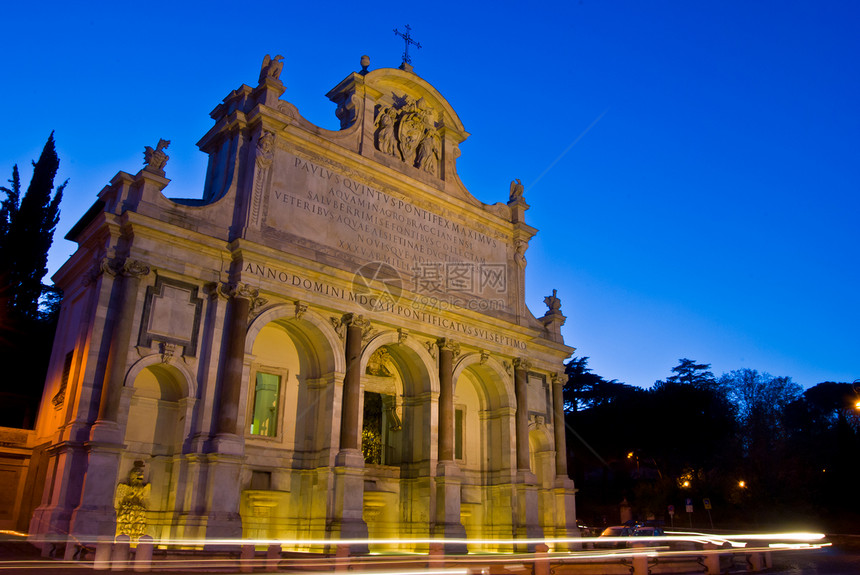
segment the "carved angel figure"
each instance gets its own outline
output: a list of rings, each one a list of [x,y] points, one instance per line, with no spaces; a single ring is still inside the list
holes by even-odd
[[[263,60],[260,73],[259,82],[262,83],[267,77],[279,81],[279,77],[283,67],[283,62],[282,64],[283,56],[277,54],[274,58],[270,58],[270,54],[266,54]]]
[[[381,109],[375,123],[377,128],[376,137],[376,145],[378,150],[388,155],[396,156],[397,152],[397,146],[395,132],[396,111],[389,107]]]
[[[522,198],[524,191],[524,187],[520,180],[521,179],[516,179],[511,182],[510,187],[510,194],[509,201],[515,201]]]
[[[149,146],[145,146],[144,157],[144,170],[164,176],[164,167],[169,157],[164,151],[170,144],[169,140],[160,139],[155,149]]]
[[[117,516],[117,534],[126,534],[133,540],[137,539],[146,533],[146,512],[148,505],[151,485],[144,482],[144,466],[143,461],[137,460],[129,473],[127,483],[120,483],[117,487],[115,498],[115,505]]]
[[[425,135],[419,144],[418,149],[416,162],[416,166],[433,175],[436,175],[436,169],[439,156],[439,149],[435,130],[426,130]]]

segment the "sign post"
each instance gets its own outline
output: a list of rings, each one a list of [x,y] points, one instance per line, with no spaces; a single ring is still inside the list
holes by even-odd
[[[711,503],[709,498],[704,498],[703,501],[704,508],[707,510],[711,529],[713,531],[714,527],[712,518],[711,513]]]
[[[692,529],[692,520],[693,506],[692,499],[690,498],[686,498],[686,511],[688,515],[690,524],[690,529]]]
[[[670,504],[669,506],[668,504],[668,512],[670,516],[671,527],[674,529],[674,522],[675,506]]]

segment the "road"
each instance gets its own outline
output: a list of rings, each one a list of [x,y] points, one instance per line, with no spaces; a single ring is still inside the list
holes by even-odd
[[[860,547],[844,548],[832,547],[813,551],[777,552],[773,554],[773,568],[763,571],[763,575],[860,575]],[[79,566],[67,566],[59,567],[55,561],[41,559],[35,549],[22,542],[14,543],[0,540],[0,575],[37,575],[43,573],[47,575],[79,575],[92,572],[90,568]],[[169,575],[170,571],[161,571],[162,575]],[[189,575],[189,571],[182,570],[183,575]],[[732,571],[729,573],[739,573],[747,571]],[[132,573],[130,570],[121,573]]]
[[[829,548],[811,552],[800,552],[781,554],[775,554],[773,569],[766,571],[767,575],[855,575],[860,574],[860,550],[844,550],[836,548]]]

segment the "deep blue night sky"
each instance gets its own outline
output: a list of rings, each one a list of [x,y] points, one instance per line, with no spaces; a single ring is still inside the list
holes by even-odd
[[[414,70],[449,100],[472,136],[463,144],[458,169],[464,184],[483,202],[505,201],[512,178],[524,181],[528,223],[540,229],[527,254],[527,301],[536,316],[544,313],[543,297],[556,288],[566,315],[565,338],[600,376],[646,387],[668,375],[681,356],[712,364],[715,373],[748,367],[790,377],[803,385],[860,378],[860,330],[858,221],[860,214],[860,73],[860,3],[811,1],[659,2],[584,1],[526,8],[520,3],[412,3],[405,6],[330,2],[316,8],[218,2],[133,3],[18,3],[4,8],[3,87],[0,99],[5,115],[0,143],[0,179],[7,179],[18,162],[24,179],[52,129],[61,158],[60,179],[70,178],[50,265],[53,272],[75,248],[62,238],[116,172],[141,169],[143,147],[169,138],[168,196],[201,197],[207,158],[194,145],[212,125],[208,113],[235,87],[255,83],[264,54],[284,54],[285,96],[306,118],[326,128],[336,129],[335,107],[323,95],[369,56],[373,68],[399,66],[403,43],[392,31],[409,23],[422,48],[412,51]]]

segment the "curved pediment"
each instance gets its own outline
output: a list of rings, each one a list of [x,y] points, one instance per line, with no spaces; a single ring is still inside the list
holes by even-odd
[[[384,68],[368,72],[352,73],[326,95],[339,106],[336,113],[341,122],[341,130],[361,135],[361,154],[371,157],[377,162],[429,183],[473,204],[480,203],[465,190],[456,173],[456,158],[460,155],[459,144],[469,136],[456,112],[444,97],[429,83],[412,72],[400,69]]]
[[[370,72],[364,76],[365,86],[376,93],[377,104],[390,106],[396,110],[402,110],[409,107],[411,103],[421,102],[420,106],[436,123],[438,127],[445,127],[452,130],[460,135],[459,141],[463,141],[469,135],[465,130],[461,121],[451,105],[445,99],[434,87],[414,73],[392,68],[384,68]]]

